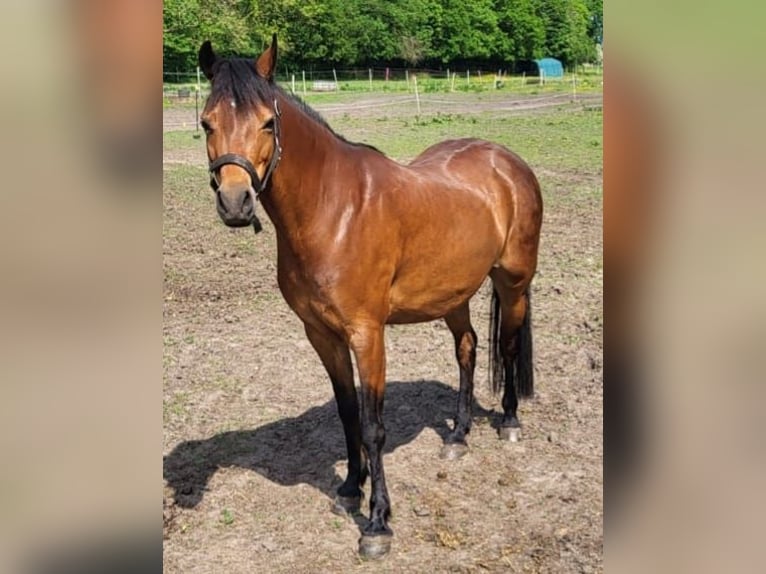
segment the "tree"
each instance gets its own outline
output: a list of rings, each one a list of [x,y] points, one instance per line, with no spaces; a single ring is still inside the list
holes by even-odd
[[[536,14],[534,0],[497,0],[495,7],[498,17],[498,27],[503,36],[502,48],[499,54],[503,60],[512,61],[537,59],[544,56],[545,46],[545,28],[543,20]]]
[[[417,38],[413,36],[406,36],[402,38],[401,57],[413,67],[423,60],[425,53],[424,47],[421,41]]]
[[[199,25],[200,37],[197,38],[198,46],[205,40],[210,40],[220,54],[240,55],[250,54],[253,49],[251,30],[249,23],[250,3],[242,0],[199,0]]]
[[[595,49],[595,42],[589,33],[589,29],[591,22],[591,17],[589,9],[584,0],[571,0],[568,12],[569,30],[568,46],[567,55],[570,65],[577,65],[587,61],[594,61],[596,56]]]
[[[395,33],[400,45],[399,56],[411,65],[415,65],[425,60],[435,58],[434,38],[441,26],[442,16],[442,9],[438,0],[411,0],[402,2],[398,15],[397,27]]]
[[[603,44],[603,0],[587,0],[587,6],[589,14],[589,19],[588,34],[595,44]]]
[[[163,52],[165,69],[176,68],[183,71],[196,69],[198,49],[204,40],[211,40],[218,53],[239,55],[251,53],[253,49],[252,37],[249,23],[250,3],[245,0],[165,0],[163,7]]]
[[[178,70],[187,71],[194,68],[192,62],[196,56],[199,46],[195,41],[199,34],[199,0],[165,0],[163,7],[163,65],[166,70]]]
[[[426,0],[164,0],[164,69],[189,72],[196,67],[197,52],[202,41],[209,39],[221,55],[254,56],[262,51],[275,31],[279,37],[281,70],[308,65],[326,68],[339,65],[365,65],[384,62],[418,64],[425,62],[454,63],[530,60],[545,56],[557,57],[569,66],[595,58],[595,45],[601,38],[603,26],[603,0]]]
[[[541,18],[546,31],[545,54],[559,59],[566,65],[576,65],[595,58],[595,44],[588,35],[588,29],[590,13],[584,0],[537,0],[537,13]]]
[[[439,35],[435,40],[435,44],[440,47],[438,54],[439,59],[444,63],[455,61],[462,61],[488,59],[496,55],[500,37],[497,21],[497,17],[491,0],[476,0],[469,2],[462,0],[441,0],[442,12],[442,17]]]

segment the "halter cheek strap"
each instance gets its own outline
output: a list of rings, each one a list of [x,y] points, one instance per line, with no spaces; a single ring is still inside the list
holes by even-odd
[[[209,171],[211,175],[210,184],[213,190],[217,190],[219,186],[217,175],[221,167],[225,165],[235,165],[245,170],[249,175],[251,182],[251,187],[254,191],[255,199],[265,190],[281,158],[282,151],[280,139],[280,122],[281,112],[276,98],[274,101],[274,120],[273,124],[274,142],[275,148],[268,166],[261,181],[254,166],[247,158],[241,155],[232,153],[223,154],[209,163]]]

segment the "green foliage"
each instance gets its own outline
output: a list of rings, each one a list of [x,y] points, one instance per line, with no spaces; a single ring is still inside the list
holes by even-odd
[[[164,66],[166,70],[188,71],[196,66],[198,49],[204,40],[211,40],[217,52],[224,54],[244,54],[253,52],[253,35],[249,20],[252,6],[250,1],[242,0],[168,0],[163,3],[163,17],[164,23],[163,44]]]
[[[438,58],[445,64],[452,61],[488,59],[495,55],[498,38],[497,17],[491,0],[474,0],[470,3],[463,0],[441,0],[442,8],[442,17],[437,44],[440,48]]]
[[[506,63],[548,56],[557,57],[570,66],[595,59],[595,44],[603,34],[603,0],[415,0],[164,0],[164,45],[165,71],[189,71],[195,69],[198,49],[203,40],[211,40],[217,52],[222,54],[254,56],[266,46],[273,32],[278,32],[280,45],[280,70],[301,67],[325,68],[342,65],[364,65],[383,62],[395,65],[443,65],[469,62]]]
[[[603,44],[603,0],[588,0],[586,2],[589,14],[588,34],[594,43]]]
[[[595,42],[589,35],[589,26],[591,19],[591,14],[585,0],[538,0],[538,12],[545,28],[546,41],[545,46],[546,56],[551,56],[559,59],[566,65],[576,65],[595,59]]]
[[[504,59],[512,61],[537,59],[545,56],[545,44],[546,34],[544,22],[536,10],[534,0],[499,0],[495,3],[498,16],[498,24],[501,35],[501,55]]]

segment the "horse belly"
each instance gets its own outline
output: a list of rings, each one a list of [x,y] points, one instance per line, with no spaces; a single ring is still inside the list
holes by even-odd
[[[466,302],[479,288],[496,262],[505,239],[505,230],[498,225],[494,213],[483,204],[477,204],[472,194],[457,193],[445,197],[438,216],[433,213],[422,213],[411,227],[418,230],[407,239],[391,285],[389,297],[390,309],[388,323],[409,323],[429,321],[443,317]]]
[[[390,296],[390,310],[387,324],[398,324],[425,322],[441,318],[462,305],[476,293],[486,277],[491,267],[491,263],[457,273],[450,272],[447,267],[439,273],[424,273],[422,268],[409,274],[399,274],[391,287]]]

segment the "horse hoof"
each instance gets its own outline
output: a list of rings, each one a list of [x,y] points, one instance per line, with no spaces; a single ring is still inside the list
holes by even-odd
[[[360,512],[361,501],[361,497],[346,497],[338,495],[337,494],[331,506],[331,511],[335,514],[342,516],[352,516]]]
[[[500,439],[512,442],[519,442],[521,435],[521,427],[501,427],[498,432]]]
[[[465,455],[468,451],[468,446],[463,443],[448,443],[443,446],[440,453],[440,458],[448,460],[456,460],[460,458]]]
[[[392,535],[380,535],[374,536],[362,535],[362,536],[359,542],[359,554],[362,559],[369,560],[379,559],[388,554],[391,548]]]

